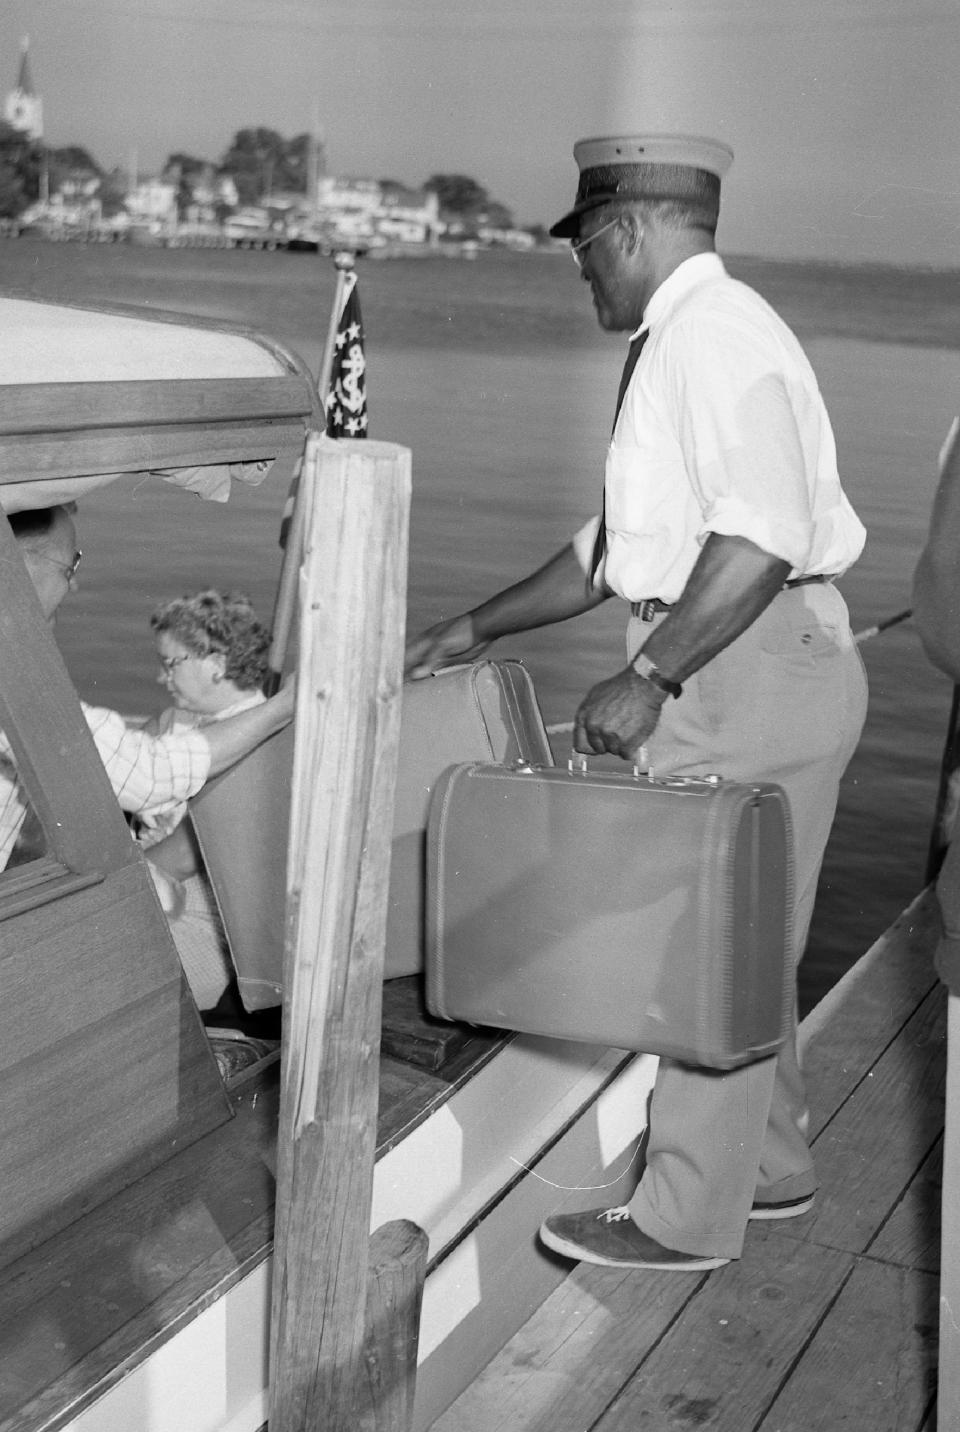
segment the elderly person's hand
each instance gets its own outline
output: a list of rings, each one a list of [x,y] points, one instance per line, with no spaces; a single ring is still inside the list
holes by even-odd
[[[573,748],[582,753],[609,753],[627,760],[633,760],[656,726],[666,694],[636,673],[631,666],[616,675],[595,685],[586,695],[575,716],[573,738]]]
[[[481,654],[490,642],[476,639],[472,617],[468,613],[434,625],[407,643],[405,661],[405,676],[415,679],[425,678],[444,666],[472,660]]]

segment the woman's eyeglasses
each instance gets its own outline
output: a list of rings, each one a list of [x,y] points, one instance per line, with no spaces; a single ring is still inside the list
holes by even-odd
[[[181,664],[190,659],[193,653],[186,653],[181,655],[173,657],[158,657],[159,664],[165,675],[170,675]]]

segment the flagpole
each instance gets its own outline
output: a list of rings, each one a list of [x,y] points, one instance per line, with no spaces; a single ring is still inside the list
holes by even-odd
[[[283,554],[271,628],[271,644],[268,656],[268,674],[265,688],[268,695],[275,693],[279,688],[289,640],[297,591],[297,577],[302,550],[305,504],[301,485],[302,474],[295,479],[292,508]],[[353,272],[355,260],[352,252],[345,251],[334,254],[337,277],[326,341],[318,376],[317,388],[325,416],[338,325],[344,305],[349,275]]]

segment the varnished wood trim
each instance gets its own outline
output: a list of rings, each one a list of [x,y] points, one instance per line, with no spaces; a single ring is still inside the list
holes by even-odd
[[[103,875],[97,871],[75,874],[57,861],[45,858],[7,872],[0,886],[0,922],[103,881]]]
[[[300,379],[293,377],[257,377],[230,379],[196,379],[129,381],[104,381],[5,385],[0,406],[0,431],[3,435],[65,431],[80,432],[110,427],[153,427],[159,425],[311,416],[312,410],[311,394]]]
[[[275,458],[279,453],[302,447],[306,431],[302,417],[247,422],[235,419],[230,422],[90,430],[85,432],[0,435],[0,481],[31,481],[106,473],[118,473],[221,464]]]

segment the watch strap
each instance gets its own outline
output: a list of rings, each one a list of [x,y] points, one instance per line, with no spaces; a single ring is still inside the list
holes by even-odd
[[[636,674],[670,697],[679,698],[682,691],[682,685],[663,676],[653,661],[641,651],[633,660],[632,667]]]

